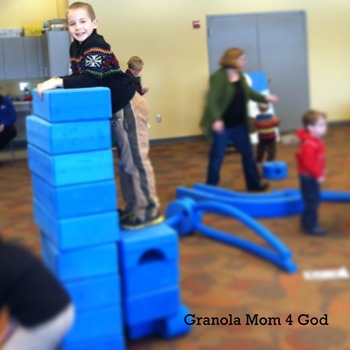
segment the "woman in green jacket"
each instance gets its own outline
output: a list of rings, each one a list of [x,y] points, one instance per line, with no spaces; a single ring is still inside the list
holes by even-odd
[[[211,141],[211,147],[210,151],[206,183],[210,185],[218,185],[220,178],[220,170],[225,153],[229,142],[232,142],[241,154],[242,162],[247,191],[265,191],[268,187],[268,183],[261,183],[260,177],[254,157],[253,150],[249,136],[249,132],[250,126],[247,108],[248,101],[251,100],[258,102],[268,102],[272,103],[277,102],[278,97],[273,95],[269,96],[262,95],[250,88],[246,80],[242,71],[245,64],[245,52],[238,48],[230,48],[223,55],[220,61],[221,68],[211,76],[206,107],[200,125],[206,135]]]

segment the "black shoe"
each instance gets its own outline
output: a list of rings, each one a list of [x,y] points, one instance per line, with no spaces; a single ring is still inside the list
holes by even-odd
[[[304,229],[304,233],[310,235],[319,236],[323,236],[328,232],[325,229],[319,226],[317,226],[311,229]]]
[[[261,183],[259,186],[259,187],[251,189],[248,189],[248,191],[253,192],[261,192],[265,191],[269,188],[269,184],[267,183]]]

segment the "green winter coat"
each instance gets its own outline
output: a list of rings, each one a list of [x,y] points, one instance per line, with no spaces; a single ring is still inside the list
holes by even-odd
[[[227,69],[221,68],[213,74],[210,78],[209,90],[207,96],[207,103],[203,115],[201,119],[200,126],[204,133],[211,142],[212,139],[212,124],[216,121],[221,120],[223,115],[234,96],[235,92],[235,88],[233,84],[229,82],[226,70]],[[266,96],[259,93],[254,90],[249,86],[243,73],[240,71],[240,78],[244,92],[245,102],[245,120],[249,131],[252,129],[248,114],[248,101],[252,100],[256,102],[266,102]]]

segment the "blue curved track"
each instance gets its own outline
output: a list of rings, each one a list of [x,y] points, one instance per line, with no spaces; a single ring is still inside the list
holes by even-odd
[[[198,202],[206,200],[212,200],[232,206],[239,209],[255,218],[271,218],[282,217],[301,214],[303,207],[302,199],[299,190],[283,190],[262,194],[240,193],[212,186],[200,184],[196,184],[193,188],[177,187],[176,192],[178,198],[188,197]]]

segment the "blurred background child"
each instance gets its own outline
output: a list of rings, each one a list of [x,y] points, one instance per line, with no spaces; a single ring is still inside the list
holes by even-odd
[[[317,235],[324,235],[327,231],[318,224],[318,210],[320,202],[320,185],[325,181],[325,147],[321,138],[326,134],[327,130],[326,114],[322,112],[314,110],[309,110],[302,116],[302,121],[304,128],[297,130],[297,135],[300,140],[300,144],[296,155],[298,172],[300,181],[301,193],[304,203],[304,208],[301,219],[302,228],[306,234]]]
[[[265,153],[267,153],[267,161],[271,161],[275,160],[276,152],[276,140],[277,136],[275,127],[279,125],[280,121],[279,118],[271,113],[268,113],[269,107],[269,103],[258,103],[259,114],[256,117],[254,124],[257,130],[258,134],[258,139],[256,161],[258,163],[264,162],[263,161]]]
[[[143,68],[144,64],[143,60],[140,57],[136,56],[132,56],[127,63],[128,64],[128,68],[125,73],[131,77],[133,79],[134,83],[135,90],[141,95],[143,95],[148,92],[149,89],[146,87],[142,87],[140,74]]]
[[[6,147],[7,144],[16,137],[17,131],[15,126],[16,118],[16,113],[13,104],[10,99],[2,95],[1,94],[1,86],[0,88],[0,150]]]

